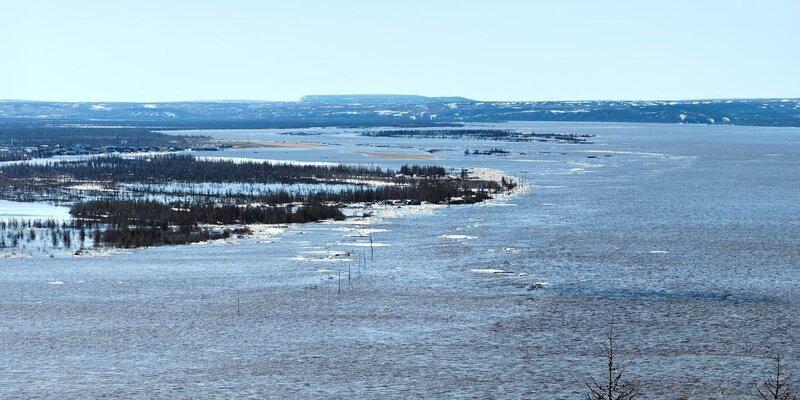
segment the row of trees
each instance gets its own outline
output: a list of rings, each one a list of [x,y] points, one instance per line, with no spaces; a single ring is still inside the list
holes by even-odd
[[[11,248],[18,248],[21,244],[30,245],[28,244],[44,245],[48,244],[52,248],[62,248],[69,249],[74,246],[81,248],[85,246],[87,239],[95,237],[93,233],[89,231],[83,226],[69,225],[63,224],[51,226],[41,226],[32,224],[27,227],[23,227],[22,224],[10,224],[0,228],[0,249]]]
[[[492,181],[467,181],[453,180],[420,181],[407,185],[367,186],[333,192],[334,191],[315,191],[303,194],[292,194],[284,192],[270,193],[252,198],[253,200],[271,204],[278,204],[285,203],[289,200],[295,202],[328,202],[349,204],[354,203],[370,203],[388,201],[408,201],[412,203],[426,202],[440,204],[450,202],[453,198],[460,197],[468,199],[474,199],[476,203],[490,198],[490,193],[500,191],[502,186]]]
[[[320,202],[346,204],[353,203],[368,203],[388,201],[400,201],[444,203],[455,197],[465,197],[483,200],[489,198],[487,194],[513,189],[517,185],[511,180],[503,177],[500,182],[475,179],[471,179],[465,175],[459,178],[440,176],[445,173],[442,167],[434,167],[403,166],[401,173],[413,174],[418,178],[410,179],[408,183],[401,183],[377,186],[363,185],[349,185],[343,188],[332,188],[312,189],[305,191],[292,191],[267,187],[250,186],[243,189],[234,187],[223,191],[216,188],[209,188],[208,185],[174,184],[165,189],[164,184],[141,184],[125,186],[126,194],[114,198],[140,198],[142,194],[156,195],[167,194],[171,196],[187,198],[193,197],[226,203],[234,203],[256,202],[269,204],[314,203]]]
[[[504,154],[508,154],[511,152],[497,147],[485,150],[478,150],[476,149],[471,152],[467,149],[465,150],[464,155],[485,155]]]
[[[14,221],[0,228],[0,249],[13,248],[37,248],[41,251],[52,249],[74,249],[81,251],[89,247],[103,246],[129,248],[162,245],[175,245],[227,238],[233,235],[242,235],[250,233],[247,227],[237,228],[199,227],[195,225],[173,225],[150,226],[107,224],[82,220],[73,220],[73,222],[53,225],[27,221]],[[310,218],[310,215],[302,215],[301,218]]]
[[[346,180],[362,178],[390,180],[394,178],[394,173],[377,167],[348,165],[342,164],[328,166],[262,162],[240,162],[228,160],[202,160],[190,155],[180,154],[171,154],[151,157],[141,157],[125,158],[117,156],[107,156],[86,160],[70,162],[55,162],[39,164],[22,163],[0,167],[0,174],[11,179],[35,179],[126,182],[166,182],[170,181],[191,182],[235,182],[290,183],[341,182]]]
[[[366,131],[362,133],[363,136],[378,137],[426,138],[459,139],[484,140],[518,141],[545,141],[549,140],[562,142],[579,143],[588,143],[588,139],[594,135],[584,134],[558,133],[538,133],[527,131],[522,131],[498,129],[393,129],[392,130]]]
[[[228,238],[234,235],[243,235],[251,232],[246,228],[224,229],[220,230],[187,226],[173,227],[142,227],[126,228],[111,226],[106,229],[99,231],[94,243],[121,248],[134,248],[150,246],[171,245],[179,245]]]
[[[3,121],[0,125],[0,147],[19,148],[29,147],[34,148],[71,148],[77,146],[91,148],[111,146],[150,147],[185,147],[193,145],[205,138],[199,137],[170,135],[154,131],[150,128],[138,127],[97,127],[89,128],[42,125],[34,123],[30,124],[16,124]]]
[[[36,228],[54,229],[58,227],[65,228],[70,225],[66,221],[62,221],[53,219],[17,219],[14,218],[0,221],[0,230],[13,229]]]
[[[23,160],[27,160],[31,158],[31,154],[21,151],[13,150],[15,151],[0,151],[0,162],[16,161]]]
[[[70,212],[75,218],[71,224],[54,224],[50,221],[30,221],[12,222],[7,225],[8,230],[15,229],[14,233],[9,235],[9,244],[15,248],[21,240],[36,241],[37,229],[52,230],[53,248],[60,243],[66,248],[72,247],[73,237],[76,233],[81,249],[88,236],[92,239],[94,246],[104,246],[129,248],[149,246],[184,244],[226,238],[232,235],[243,235],[249,233],[249,228],[215,228],[201,225],[272,224],[313,222],[328,219],[345,219],[343,213],[336,207],[319,204],[312,204],[295,207],[268,207],[219,205],[211,203],[197,204],[176,203],[166,204],[153,201],[118,200],[98,200],[77,203],[72,206]],[[2,238],[0,245],[7,246]]]
[[[320,204],[310,204],[297,207],[285,206],[252,206],[220,205],[212,203],[172,203],[166,204],[154,201],[138,200],[95,200],[73,204],[70,210],[71,216],[84,221],[92,221],[118,227],[166,227],[171,226],[194,227],[200,224],[228,225],[233,224],[277,224],[313,222],[328,219],[345,219],[344,214],[336,207]]]
[[[446,174],[446,169],[440,166],[430,166],[408,165],[404,165],[399,170],[400,174],[408,176],[438,177],[444,177]]]

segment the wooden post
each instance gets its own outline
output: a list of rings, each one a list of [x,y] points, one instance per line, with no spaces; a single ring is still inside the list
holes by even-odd
[[[360,280],[361,274],[361,260],[359,256],[356,251],[356,257],[353,261],[357,262],[357,276]]]

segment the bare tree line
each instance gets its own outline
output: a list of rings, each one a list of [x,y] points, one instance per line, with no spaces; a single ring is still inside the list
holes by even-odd
[[[630,376],[629,369],[629,363],[620,360],[617,338],[612,325],[610,325],[606,337],[606,342],[602,350],[602,354],[605,361],[603,370],[599,378],[591,376],[584,381],[587,389],[586,400],[630,400],[646,398],[641,377],[637,375]],[[785,362],[780,352],[769,357],[771,368],[768,374],[759,381],[754,383],[754,399],[761,400],[797,400],[796,383],[792,378],[792,369]],[[677,397],[677,400],[686,400],[686,397]]]

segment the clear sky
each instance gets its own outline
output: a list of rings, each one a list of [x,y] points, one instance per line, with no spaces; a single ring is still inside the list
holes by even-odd
[[[68,1],[0,0],[0,99],[79,101],[146,101],[239,99],[262,100],[294,100],[306,94],[384,93],[463,96],[486,100],[666,99],[733,97],[800,97],[800,0],[631,0],[473,1],[423,0],[307,1],[205,0],[72,0]]]

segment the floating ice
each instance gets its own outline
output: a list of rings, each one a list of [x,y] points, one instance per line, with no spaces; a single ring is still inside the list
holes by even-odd
[[[471,269],[470,271],[474,273],[485,274],[508,274],[512,273],[512,272],[500,269],[495,269],[488,268],[484,269]]]
[[[372,242],[374,243],[366,242],[352,242],[350,243],[342,243],[342,245],[352,246],[357,247],[387,247],[391,245],[387,243],[382,243]]]
[[[440,237],[442,238],[456,240],[468,240],[477,239],[477,237],[475,236],[464,235],[452,234],[448,234],[446,235],[441,235]]]

